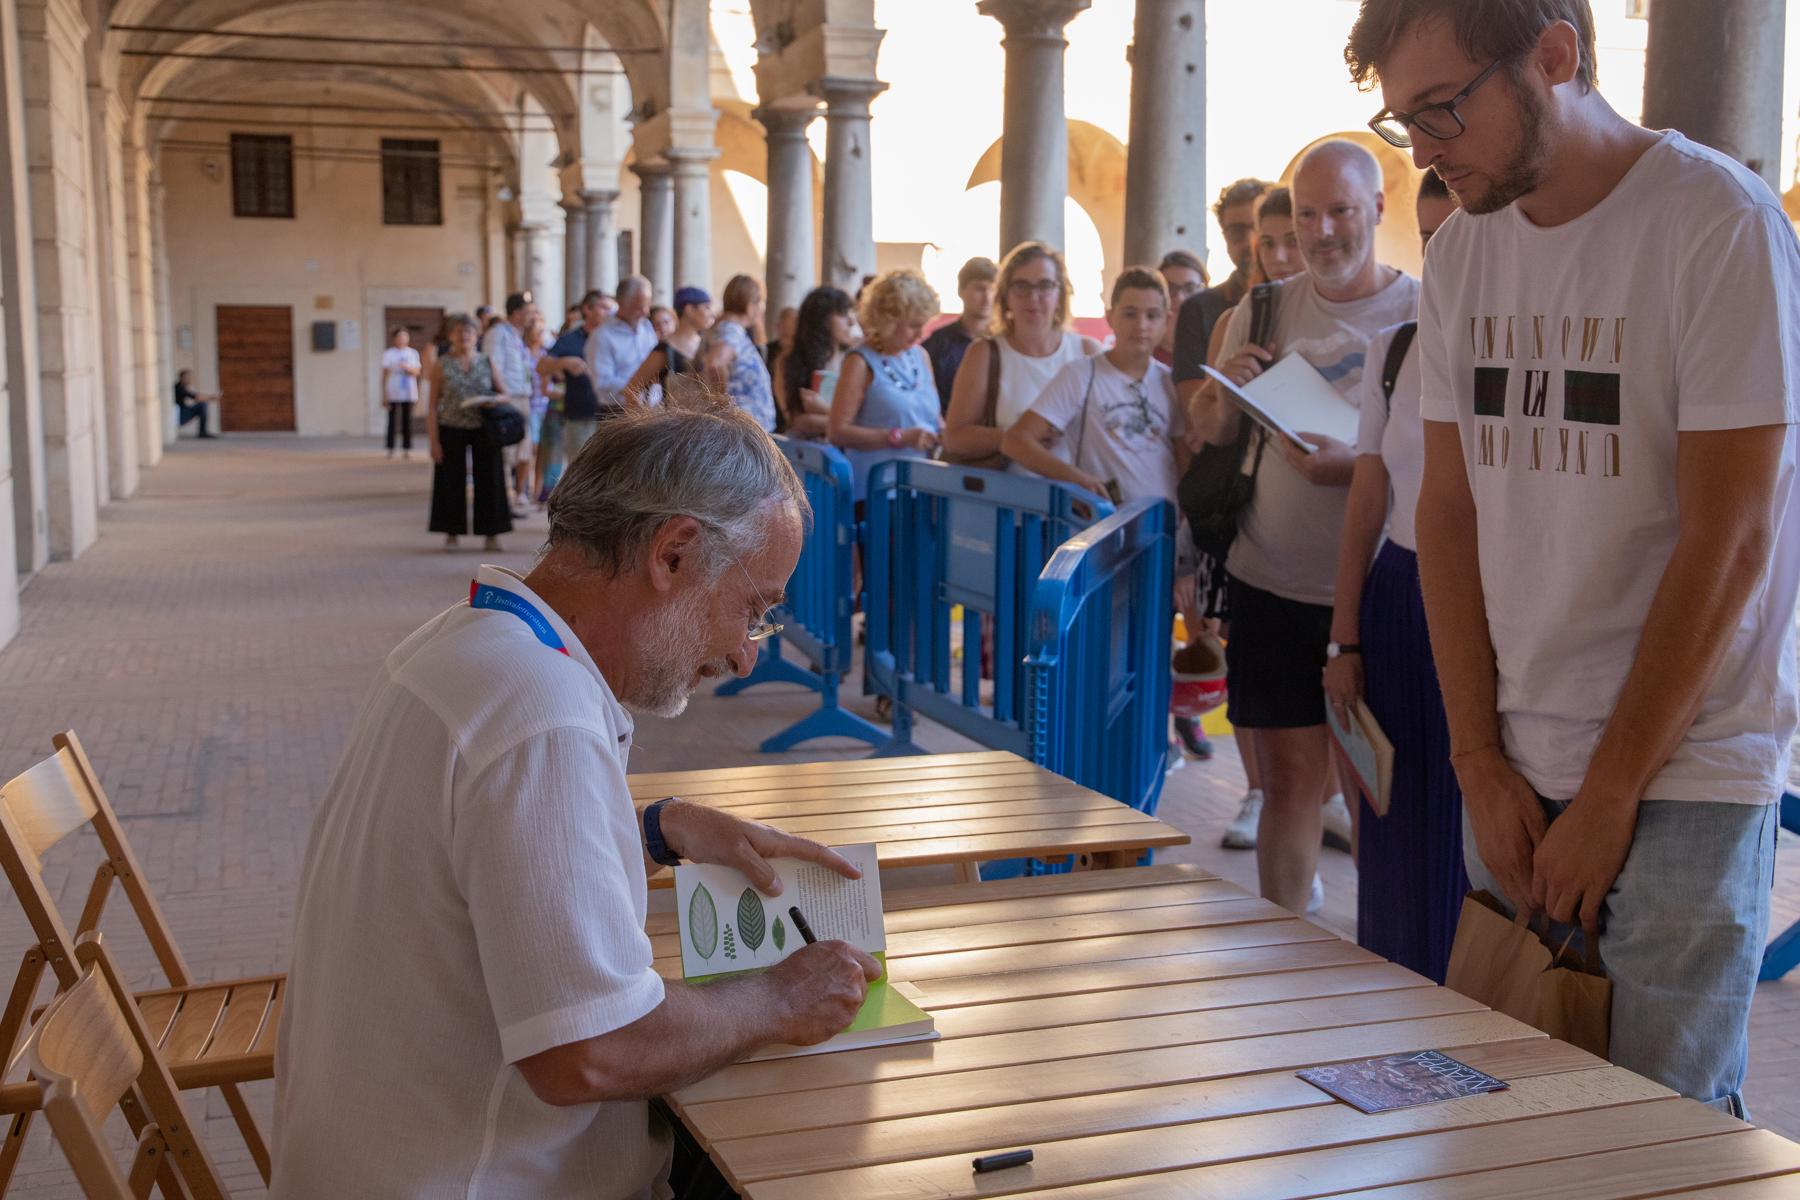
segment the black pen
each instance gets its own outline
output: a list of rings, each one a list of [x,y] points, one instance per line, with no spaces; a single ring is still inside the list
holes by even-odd
[[[800,910],[797,906],[790,906],[788,911],[795,927],[806,944],[814,944],[817,939]]]
[[[1033,1151],[1027,1148],[1020,1150],[978,1157],[973,1160],[973,1169],[975,1173],[986,1173],[1029,1163],[1034,1159]]]

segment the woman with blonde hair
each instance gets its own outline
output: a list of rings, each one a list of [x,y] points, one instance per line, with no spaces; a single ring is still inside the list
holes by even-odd
[[[1002,262],[997,282],[992,334],[970,346],[955,378],[945,421],[946,456],[964,465],[1000,468],[1007,464],[1000,447],[1005,431],[1034,403],[1053,376],[1067,364],[1100,351],[1099,343],[1067,328],[1071,293],[1065,261],[1059,251],[1035,240],[1017,245]]]
[[[855,498],[860,502],[866,498],[869,472],[875,464],[900,457],[926,457],[938,446],[941,417],[931,364],[920,343],[925,327],[939,311],[938,295],[916,270],[891,270],[863,289],[859,312],[866,339],[844,358],[826,426],[830,443],[844,450],[854,472]]]

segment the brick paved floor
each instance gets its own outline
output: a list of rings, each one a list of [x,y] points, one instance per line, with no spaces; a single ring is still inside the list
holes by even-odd
[[[429,469],[423,462],[391,463],[369,442],[237,436],[205,448],[186,440],[147,478],[141,497],[105,511],[100,542],[78,562],[50,565],[25,591],[23,632],[0,653],[0,780],[47,754],[51,733],[73,727],[82,735],[191,964],[203,978],[284,970],[288,954],[294,885],[314,803],[326,786],[355,708],[380,657],[410,629],[463,594],[479,553],[446,554],[424,530]],[[753,761],[757,742],[808,708],[799,690],[776,686],[727,701],[701,696],[679,722],[641,721],[634,766],[649,771]],[[1199,862],[1254,890],[1255,855],[1216,848],[1244,782],[1228,740],[1213,763],[1191,763],[1171,776],[1161,815],[1193,833],[1194,845],[1166,857]],[[1791,1136],[1800,1136],[1800,983],[1799,979],[1760,988],[1752,1028],[1751,1100],[1760,1121]],[[20,1197],[78,1196],[41,1122],[33,1132],[15,1187]],[[209,1096],[205,1132],[237,1195],[261,1195],[260,1185],[217,1096]],[[51,853],[46,869],[67,913],[76,913],[96,858],[91,837]],[[1324,923],[1353,934],[1355,881],[1348,856],[1327,852],[1321,861],[1328,894]],[[148,950],[125,919],[103,927],[129,974],[147,985],[153,978]],[[1800,851],[1781,860],[1780,921],[1800,917]],[[0,961],[15,962],[27,936],[11,905],[0,905]],[[498,559],[522,568],[541,535],[541,522],[527,522]],[[937,751],[968,748],[958,737],[927,725],[920,740]],[[793,759],[851,756],[854,745],[802,748]],[[271,1092],[265,1083],[248,1090],[266,1124]]]

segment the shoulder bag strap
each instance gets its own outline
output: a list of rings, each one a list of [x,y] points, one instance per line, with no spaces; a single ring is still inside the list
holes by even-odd
[[[1382,386],[1385,404],[1390,413],[1393,393],[1409,350],[1417,331],[1417,321],[1408,321],[1397,328],[1385,358],[1382,376]]]
[[[1000,341],[999,337],[990,337],[986,339],[988,345],[989,359],[987,366],[987,386],[981,426],[991,428],[997,426],[997,408],[1001,374]]]
[[[1090,373],[1080,412],[1080,431],[1077,437],[1071,463],[1077,470],[1081,469],[1080,463],[1088,419],[1088,413],[1096,380],[1098,359],[1101,355],[1097,354],[1090,357]]]

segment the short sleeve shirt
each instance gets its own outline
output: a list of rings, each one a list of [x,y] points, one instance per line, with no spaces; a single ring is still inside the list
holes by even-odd
[[[579,373],[570,372],[564,373],[563,417],[568,420],[589,421],[596,419],[599,401],[593,382],[588,372]],[[561,335],[548,352],[555,358],[578,358],[586,360],[590,334],[584,327],[578,326]]]
[[[735,321],[721,320],[717,327],[717,336],[734,350],[735,355],[725,387],[732,400],[758,421],[767,432],[775,429],[775,415],[771,380],[767,366],[744,326]]]
[[[1363,375],[1356,453],[1380,457],[1389,480],[1390,496],[1387,536],[1394,543],[1410,551],[1417,547],[1415,519],[1423,472],[1423,429],[1420,414],[1420,366],[1416,338],[1402,363],[1391,399],[1384,393],[1382,374],[1399,326],[1380,331],[1370,343]]]
[[[1178,479],[1174,445],[1184,432],[1182,409],[1176,400],[1170,369],[1153,361],[1141,379],[1130,378],[1101,354],[1063,366],[1030,409],[1059,431],[1058,455],[1078,469],[1117,483],[1126,502],[1147,498],[1174,501]]]
[[[1310,483],[1276,451],[1263,454],[1252,499],[1226,562],[1228,573],[1251,586],[1303,604],[1328,605],[1334,602],[1337,553],[1349,488]],[[1353,406],[1359,403],[1365,370],[1379,371],[1379,365],[1368,366],[1367,341],[1382,329],[1416,316],[1419,281],[1401,272],[1375,295],[1341,303],[1324,299],[1305,274],[1276,284],[1274,331],[1276,357],[1299,353]],[[1252,305],[1240,304],[1231,314],[1221,346],[1221,360],[1235,354],[1247,339]]]
[[[403,403],[417,401],[419,377],[407,373],[405,367],[420,368],[421,360],[418,351],[410,347],[404,348],[391,346],[383,352],[381,363],[386,379],[384,398],[390,402]]]
[[[1643,793],[1649,799],[1767,804],[1781,796],[1795,723],[1795,607],[1800,584],[1800,489],[1796,489],[1795,422],[1800,420],[1800,245],[1778,199],[1758,176],[1723,155],[1670,131],[1649,147],[1601,203],[1565,224],[1538,228],[1512,206],[1487,215],[1454,214],[1431,241],[1420,313],[1423,418],[1458,426],[1476,518],[1481,582],[1497,670],[1497,708],[1505,751],[1514,768],[1544,796],[1566,800],[1578,791],[1637,654],[1645,623],[1680,536],[1676,458],[1683,433],[1786,425],[1786,446],[1769,502],[1777,538],[1761,585],[1746,607],[1690,729]]]
[[[568,653],[552,650],[514,613],[459,605],[424,625],[388,656],[357,716],[346,751],[317,814],[300,882],[292,970],[279,1039],[273,1196],[639,1196],[665,1158],[666,1141],[643,1101],[552,1107],[537,1099],[514,1064],[544,1050],[611,1032],[648,1015],[664,998],[644,928],[647,906],[644,854],[625,772],[633,724],[571,630],[514,575],[486,566],[478,578],[536,607]]]

